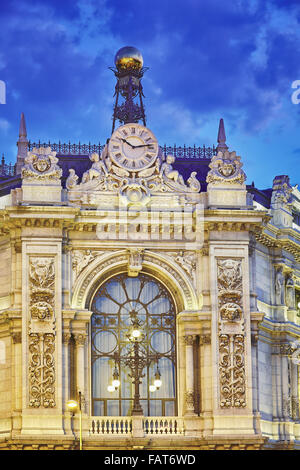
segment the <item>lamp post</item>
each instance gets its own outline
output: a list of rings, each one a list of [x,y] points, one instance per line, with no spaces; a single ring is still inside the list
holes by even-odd
[[[70,400],[67,402],[67,406],[70,411],[72,412],[72,413],[74,417],[74,413],[79,409],[79,449],[82,450],[82,404],[81,391],[79,391],[78,394],[78,402],[75,400]]]
[[[161,377],[158,367],[158,355],[148,355],[145,346],[145,336],[141,331],[139,322],[136,319],[132,325],[131,332],[127,335],[126,335],[131,345],[128,356],[122,356],[116,353],[114,354],[115,364],[112,385],[108,385],[108,391],[114,392],[120,386],[119,375],[116,363],[122,363],[130,369],[129,377],[131,378],[134,385],[134,393],[133,406],[131,414],[134,416],[143,415],[143,410],[140,401],[140,389],[141,379],[146,375],[143,372],[144,368],[148,366],[153,362],[157,362],[157,367],[154,384],[149,387],[151,393],[159,388],[162,384]]]

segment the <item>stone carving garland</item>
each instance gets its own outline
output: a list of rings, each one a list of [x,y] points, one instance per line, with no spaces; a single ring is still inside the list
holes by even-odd
[[[240,408],[246,406],[246,398],[245,349],[244,326],[243,312],[242,263],[242,259],[217,259],[217,266],[218,306],[218,329],[219,351],[219,376],[220,406],[223,408]]]
[[[29,363],[29,406],[35,408],[42,407],[46,408],[55,407],[55,361],[54,357],[55,349],[55,312],[54,308],[55,296],[55,277],[54,258],[46,257],[31,257],[29,261],[29,333],[28,337]]]

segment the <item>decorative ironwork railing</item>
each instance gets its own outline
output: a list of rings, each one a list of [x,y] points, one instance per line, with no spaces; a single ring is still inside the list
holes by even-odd
[[[15,171],[16,165],[11,163],[7,164],[5,162],[4,156],[2,156],[0,167],[0,177],[10,177],[15,175]]]
[[[46,147],[50,146],[53,151],[57,152],[58,155],[76,155],[81,156],[88,155],[95,152],[100,154],[105,146],[101,143],[95,144],[82,144],[79,142],[78,144],[68,143],[50,143],[32,142],[28,141],[28,150],[31,150],[35,147]],[[202,146],[202,147],[195,145],[191,147],[183,146],[169,146],[165,145],[160,147],[164,155],[171,154],[177,158],[186,159],[210,159],[216,154],[216,150],[215,146],[211,147]]]
[[[78,144],[70,143],[62,143],[60,142],[56,143],[34,142],[28,141],[28,150],[32,151],[34,147],[46,147],[50,146],[52,150],[56,152],[58,156],[62,155],[69,156],[87,156],[93,153],[101,153],[104,147],[104,145],[100,143],[96,144],[82,144],[79,142]],[[160,147],[164,155],[170,154],[174,155],[177,159],[211,159],[217,152],[215,146],[207,147],[204,145],[201,147],[195,145],[191,147],[185,146],[170,146],[164,145]],[[11,163],[7,164],[5,160],[3,155],[0,165],[0,177],[11,177],[15,175],[16,165]]]

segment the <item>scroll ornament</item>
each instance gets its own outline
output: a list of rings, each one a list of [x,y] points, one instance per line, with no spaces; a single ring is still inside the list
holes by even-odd
[[[240,408],[246,406],[246,387],[245,356],[244,345],[245,341],[242,297],[243,293],[242,284],[242,259],[217,259],[218,308],[218,321],[219,331],[218,335],[219,345],[219,374],[220,406],[223,408]]]
[[[36,408],[42,407],[47,408],[51,408],[56,406],[55,399],[55,360],[54,356],[55,352],[55,277],[54,258],[42,257],[31,257],[29,263],[29,332],[28,336],[29,366],[28,372],[29,388],[29,406]]]

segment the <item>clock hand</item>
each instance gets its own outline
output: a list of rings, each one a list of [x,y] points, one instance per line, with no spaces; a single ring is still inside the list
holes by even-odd
[[[121,138],[122,141],[133,148],[135,148],[131,143],[127,142],[127,140],[123,138]]]
[[[151,146],[153,144],[146,144],[142,145],[135,146],[132,148],[138,148]]]

